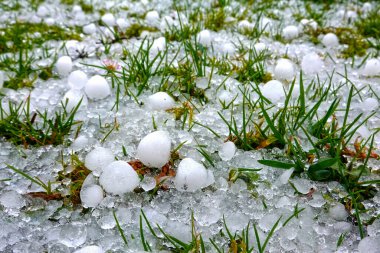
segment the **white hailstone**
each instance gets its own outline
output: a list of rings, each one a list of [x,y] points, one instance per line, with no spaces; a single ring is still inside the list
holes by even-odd
[[[82,12],[82,7],[79,5],[74,5],[72,9],[73,12],[76,13],[78,12]]]
[[[343,221],[347,219],[348,214],[346,210],[344,205],[340,203],[336,203],[334,206],[330,207],[329,212],[330,217],[338,221]]]
[[[63,56],[59,58],[56,63],[56,68],[59,75],[64,76],[68,75],[71,72],[73,65],[71,58],[68,56]]]
[[[74,253],[104,253],[104,251],[101,247],[94,245],[90,246],[86,246],[78,250],[74,251]]]
[[[282,34],[283,38],[287,40],[291,40],[297,38],[299,36],[299,32],[297,27],[293,25],[288,25],[290,26],[287,26],[283,29]]]
[[[161,38],[158,38],[154,40],[150,50],[154,54],[156,54],[161,51],[165,50],[166,46],[166,39],[163,37],[159,37]]]
[[[147,101],[147,105],[149,109],[154,110],[167,110],[172,108],[175,106],[175,102],[173,98],[165,92],[158,92],[148,97]]]
[[[211,40],[211,35],[209,30],[203,30],[197,34],[197,42],[202,45],[207,47],[208,46],[212,45],[211,44],[212,38]]]
[[[110,95],[111,91],[109,85],[107,81],[104,77],[97,75],[95,75],[88,80],[85,86],[85,92],[90,99],[101,99],[105,98]]]
[[[361,106],[363,111],[373,111],[377,110],[378,106],[379,108],[379,103],[377,99],[370,97],[372,98],[367,98],[363,101]]]
[[[380,75],[380,61],[377,59],[371,59],[367,61],[365,66],[364,69],[363,74],[367,76],[375,76]]]
[[[322,69],[324,64],[323,63],[322,59],[315,53],[313,52],[314,53],[310,53],[304,56],[301,63],[301,67],[304,73],[305,72],[307,74],[315,74],[319,73]]]
[[[293,79],[295,74],[293,64],[290,60],[286,59],[279,59],[277,62],[277,64],[274,70],[274,74],[275,78],[281,80],[285,80],[289,81]]]
[[[339,45],[339,40],[337,36],[333,33],[327,33],[327,34],[323,36],[322,43],[324,46],[329,48],[330,47],[335,47]]]
[[[72,72],[71,72],[69,76],[68,77],[68,84],[71,89],[76,89],[78,90],[83,88],[86,84],[88,80],[88,78],[86,74],[82,71],[81,70],[77,70]]]
[[[259,54],[265,50],[267,49],[267,47],[265,43],[259,42],[260,43],[256,43],[254,46],[256,53]]]
[[[208,186],[210,182],[209,177],[213,174],[209,174],[205,167],[201,164],[197,162],[190,158],[185,158],[179,163],[176,175],[174,181],[175,186],[177,190],[182,191],[186,191],[193,192],[200,189]]]
[[[73,110],[79,103],[81,101],[80,107],[86,106],[88,103],[86,95],[82,92],[78,90],[74,90],[72,89],[67,92],[66,93],[62,99],[62,102],[65,107],[66,111],[69,112]]]
[[[236,50],[234,44],[232,43],[227,43],[223,44],[222,50],[224,54],[231,55],[233,55],[234,54]]]
[[[114,155],[111,150],[102,147],[98,147],[96,148],[90,152],[89,152],[85,158],[85,165],[88,169],[92,171],[97,175],[101,173],[103,169],[115,160]]]
[[[169,162],[171,149],[171,141],[168,132],[164,131],[155,131],[145,136],[140,142],[137,148],[137,157],[145,166],[156,168],[160,168]]]
[[[367,139],[370,137],[371,133],[367,127],[363,125],[361,125],[356,131],[362,138]]]
[[[376,252],[378,253],[380,248],[380,236],[376,236],[372,237],[366,237],[362,239],[359,243],[358,248],[358,252],[361,253],[369,253],[371,252],[376,253]]]
[[[92,185],[83,186],[80,192],[80,198],[83,206],[86,207],[94,207],[98,206],[101,201],[102,201],[104,197],[104,193],[102,188],[98,185],[94,185],[96,184]]]
[[[83,27],[83,32],[88,35],[92,34],[96,32],[96,25],[92,23],[84,26]]]
[[[261,86],[260,85],[260,90],[263,96],[270,100],[272,103],[276,103],[279,102],[285,98],[285,94],[284,90],[283,85],[280,81],[276,80],[272,80]]]
[[[138,175],[134,169],[125,161],[114,161],[105,168],[99,178],[99,182],[106,192],[119,195],[124,193],[131,192],[139,185],[140,180]]]
[[[101,20],[106,26],[111,27],[115,26],[116,23],[114,15],[111,13],[108,13],[104,14],[101,18]]]
[[[49,11],[47,7],[42,5],[40,5],[37,10],[37,16],[42,17],[44,17],[48,15],[49,13]]]
[[[223,161],[227,161],[231,160],[234,156],[236,151],[236,147],[234,143],[230,141],[226,141],[228,142],[223,143],[220,148],[218,153],[220,157]]]
[[[148,25],[154,25],[152,26],[159,24],[160,18],[159,13],[156,11],[150,11],[146,13],[145,19]]]
[[[238,23],[238,27],[237,25],[239,31],[243,31],[242,32],[251,30],[253,27],[253,25],[247,20],[242,20]]]
[[[127,21],[123,18],[118,18],[116,21],[117,26],[121,29],[123,30],[127,28],[129,25]]]
[[[372,9],[372,4],[368,2],[367,2],[363,4],[362,8],[362,12],[367,13],[371,11]]]
[[[55,24],[55,19],[53,18],[47,18],[45,19],[44,20],[45,24],[48,24],[46,25],[51,26]]]

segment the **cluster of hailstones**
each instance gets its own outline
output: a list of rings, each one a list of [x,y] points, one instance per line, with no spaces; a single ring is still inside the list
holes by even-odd
[[[120,195],[131,192],[141,184],[139,176],[132,166],[125,161],[115,159],[114,155],[109,149],[101,147],[97,147],[89,152],[85,158],[85,166],[92,172],[84,181],[80,194],[82,204],[87,207],[96,207],[102,200],[104,196],[104,191],[109,194]],[[137,157],[146,167],[160,169],[169,162],[171,154],[171,141],[168,132],[164,131],[155,131],[145,136],[140,142],[137,148]],[[176,175],[173,180],[175,188],[180,191],[188,191],[192,192],[208,186],[214,182],[214,178],[212,172],[208,170],[200,163],[190,158],[184,158],[179,164],[176,171]],[[141,187],[145,190],[151,190],[157,185],[154,180],[151,187]],[[98,179],[99,184],[97,184],[96,176]]]

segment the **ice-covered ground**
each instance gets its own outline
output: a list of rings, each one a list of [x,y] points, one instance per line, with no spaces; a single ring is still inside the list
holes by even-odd
[[[52,64],[54,77],[45,80],[36,77],[32,88],[1,88],[2,123],[17,105],[32,115],[35,111],[46,112],[48,119],[63,111],[63,103],[68,111],[77,109],[74,120],[82,122],[73,126],[70,133],[60,145],[29,145],[25,139],[16,144],[6,134],[6,125],[1,123],[0,165],[0,252],[142,252],[151,248],[152,252],[203,252],[198,244],[190,249],[176,248],[161,231],[184,242],[204,240],[205,252],[218,252],[213,244],[228,252],[242,252],[242,241],[259,252],[258,238],[263,246],[266,237],[271,238],[264,252],[380,252],[380,194],[378,190],[380,165],[377,148],[380,144],[379,127],[380,61],[376,47],[369,46],[363,55],[345,55],[348,45],[341,42],[336,29],[320,30],[325,27],[354,27],[355,21],[380,8],[377,2],[332,3],[326,10],[322,5],[307,1],[260,1],[254,4],[237,1],[99,1],[19,0],[17,9],[13,0],[4,0],[0,5],[0,38],[15,21],[62,27],[76,31],[80,36],[78,40],[50,40],[32,49],[34,70]],[[350,172],[340,172],[345,176],[312,181],[306,170],[321,157],[330,157],[333,144],[328,141],[315,151],[318,138],[306,134],[312,124],[323,118],[335,102],[336,107],[323,126],[330,130],[337,121],[338,138],[346,122],[353,134],[341,159]],[[315,113],[293,132],[288,132],[296,114],[284,118],[286,129],[277,128],[289,142],[277,145],[275,131],[270,127],[262,109],[271,117],[283,109],[289,100],[295,111],[303,110],[300,97],[305,97],[306,113],[323,98]],[[295,165],[284,170],[264,165],[258,160],[272,160],[290,163],[293,157],[304,157],[289,147],[298,142],[309,160],[303,159],[305,173],[296,173]],[[0,82],[13,82],[15,73],[4,67],[6,57],[16,57],[17,53],[1,51]],[[364,166],[356,182],[372,181],[373,188],[347,188],[345,182],[358,176],[357,166]],[[260,130],[265,133],[255,147],[244,146],[241,142],[249,132],[251,138],[259,136]],[[248,238],[229,238],[226,226],[232,234],[249,233]],[[238,130],[247,132],[238,137],[229,127],[234,120]],[[51,183],[51,194],[34,181]],[[312,13],[325,12],[322,20],[314,20]],[[364,148],[355,147],[355,140],[363,140]],[[43,119],[38,114],[33,124],[43,124]],[[336,170],[337,162],[330,165],[329,170]],[[45,38],[44,34],[36,32],[33,36]],[[368,195],[354,195],[361,190]],[[352,161],[353,168],[348,168],[348,161]],[[153,235],[146,220],[157,235]],[[324,132],[320,140],[329,135]],[[125,241],[119,232],[124,231]],[[7,46],[17,42],[7,41]]]

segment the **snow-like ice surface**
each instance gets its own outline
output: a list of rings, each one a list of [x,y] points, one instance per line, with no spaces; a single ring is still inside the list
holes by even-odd
[[[140,215],[142,209],[155,232],[159,234],[158,224],[169,234],[185,241],[191,240],[191,216],[206,245],[206,252],[214,252],[209,239],[213,239],[228,252],[229,241],[221,236],[224,218],[231,232],[239,233],[249,224],[250,245],[257,247],[252,224],[256,224],[258,236],[263,242],[277,219],[282,216],[280,224],[292,215],[295,207],[304,210],[284,227],[278,227],[268,245],[267,252],[379,252],[380,219],[370,222],[380,211],[380,193],[375,191],[375,198],[362,202],[367,211],[362,213],[365,238],[361,239],[353,209],[349,209],[346,190],[337,182],[315,182],[308,179],[305,173],[294,175],[295,169],[281,170],[262,165],[257,161],[263,159],[279,160],[289,148],[254,149],[247,151],[237,147],[221,115],[228,121],[234,116],[238,129],[243,126],[242,105],[244,98],[242,90],[247,89],[247,96],[254,102],[258,101],[257,87],[272,104],[267,112],[270,116],[283,108],[285,97],[294,79],[294,89],[290,101],[293,110],[299,110],[293,103],[300,96],[300,70],[302,74],[308,108],[314,106],[319,92],[331,83],[330,93],[314,116],[320,120],[335,98],[340,98],[338,110],[334,116],[341,125],[351,83],[356,84],[355,96],[351,102],[349,124],[361,113],[365,116],[375,113],[368,122],[357,128],[352,143],[360,136],[365,142],[379,126],[380,62],[375,50],[368,48],[369,58],[362,64],[365,57],[355,56],[355,61],[341,58],[340,53],[346,46],[332,33],[321,34],[313,44],[305,33],[309,30],[318,31],[320,24],[306,15],[304,8],[298,9],[306,18],[294,18],[295,7],[300,1],[275,1],[280,6],[258,15],[235,1],[225,8],[227,27],[217,31],[200,26],[190,41],[200,43],[210,59],[230,62],[235,68],[241,65],[238,59],[247,58],[239,49],[253,48],[257,54],[269,54],[262,66],[272,76],[261,83],[247,82],[243,85],[234,74],[228,76],[206,65],[203,76],[190,76],[188,80],[208,101],[202,101],[174,88],[182,81],[173,75],[163,79],[160,73],[149,77],[141,90],[137,86],[145,72],[141,70],[132,84],[121,76],[131,70],[124,60],[149,44],[152,51],[144,57],[152,62],[155,58],[172,64],[170,71],[176,70],[185,56],[182,42],[168,40],[166,33],[187,25],[198,16],[191,11],[213,7],[214,1],[189,1],[189,7],[178,6],[178,14],[170,0],[136,1],[83,1],[93,3],[94,13],[86,13],[80,5],[68,6],[53,0],[46,1],[36,8],[23,8],[27,1],[21,0],[21,11],[0,11],[0,27],[6,27],[8,19],[55,25],[82,31],[81,40],[51,41],[46,43],[49,52],[57,52],[57,61],[53,66],[58,77],[44,81],[37,78],[33,89],[12,90],[3,88],[1,104],[5,114],[9,114],[9,104],[17,104],[30,96],[30,111],[42,110],[53,116],[67,100],[66,110],[71,110],[83,99],[75,118],[82,123],[79,133],[76,125],[64,145],[24,148],[1,139],[0,147],[0,252],[60,252],[65,253],[144,252],[140,239]],[[78,191],[82,204],[73,206],[65,199],[46,200],[29,195],[45,189],[7,168],[9,163],[31,176],[52,184],[52,190],[68,196],[73,178],[56,183],[58,177],[73,172],[70,162],[73,154],[91,171]],[[325,26],[352,26],[354,19],[379,7],[377,2],[352,1],[348,4],[336,4],[326,15]],[[126,30],[136,23],[152,28],[152,32],[143,29],[140,36],[118,40],[112,32]],[[153,252],[171,252],[166,242],[156,241],[144,223],[143,230]],[[370,159],[367,164],[375,173],[363,173],[363,180],[379,180],[380,160]],[[261,123],[262,113],[245,100],[255,120],[246,127],[254,131]],[[53,58],[45,59],[43,48],[35,48],[36,68],[55,62]],[[244,175],[232,181],[233,171],[246,168],[261,169],[252,174],[253,184]],[[312,141],[301,131],[293,134],[307,152],[313,149]],[[113,211],[130,244],[125,246],[115,222]],[[13,74],[0,70],[0,87]],[[115,74],[121,82],[117,83],[107,71],[111,71],[116,68]],[[255,29],[266,29],[260,38],[255,37]],[[345,235],[341,247],[336,247],[341,234]],[[373,140],[376,147],[380,146],[380,140],[377,134]],[[160,70],[157,59],[150,68]],[[142,168],[133,163],[137,158],[143,163]],[[102,40],[113,41],[107,49]],[[112,63],[106,71],[105,64]],[[120,97],[115,95],[120,88]]]

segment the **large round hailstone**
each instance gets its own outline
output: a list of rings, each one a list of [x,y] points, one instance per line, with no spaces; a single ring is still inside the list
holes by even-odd
[[[149,108],[152,110],[167,110],[172,108],[175,106],[175,102],[173,98],[165,92],[158,92],[148,97],[147,104],[148,108]]]
[[[282,32],[283,38],[287,40],[291,40],[297,38],[299,36],[299,32],[297,27],[293,25],[289,25],[291,26],[286,26],[283,30]]]
[[[209,30],[203,30],[197,34],[197,42],[202,45],[206,47],[211,45],[211,35]]]
[[[93,246],[86,246],[78,250],[74,251],[74,253],[104,253],[104,250],[102,249],[103,248],[95,245],[91,245]]]
[[[90,170],[94,172],[94,174],[99,175],[106,166],[107,166],[115,160],[114,155],[110,150],[102,147],[98,147],[96,148],[90,152],[89,152],[85,158],[85,166]]]
[[[99,182],[106,192],[118,195],[133,191],[139,184],[140,179],[136,172],[127,162],[123,161],[114,161],[105,168],[99,178]]]
[[[177,172],[174,181],[175,186],[177,190],[182,191],[194,192],[195,191],[208,186],[213,181],[208,179],[212,176],[212,172],[210,175],[204,166],[190,158],[184,158],[178,166]]]
[[[274,70],[274,74],[275,78],[281,80],[285,80],[289,81],[293,79],[295,74],[293,64],[290,60],[286,59],[279,59],[276,66]]]
[[[316,74],[320,72],[322,70],[323,66],[323,62],[321,58],[315,53],[313,52],[314,53],[310,53],[304,56],[301,63],[301,67],[303,71],[307,74]]]
[[[98,206],[101,201],[102,201],[104,197],[104,193],[102,188],[98,185],[94,185],[83,186],[80,192],[80,198],[83,206],[86,207],[94,207]]]
[[[71,89],[82,89],[86,84],[88,80],[88,78],[86,74],[82,71],[81,70],[77,70],[72,72],[71,72],[69,76],[68,77],[68,84]]]
[[[145,19],[148,25],[157,25],[159,23],[160,19],[159,13],[156,11],[150,11],[146,13]]]
[[[107,81],[104,77],[97,75],[95,75],[88,80],[85,86],[85,92],[90,99],[101,99],[105,98],[110,95],[111,91],[109,85]]]
[[[231,160],[234,156],[236,151],[236,147],[234,143],[230,141],[226,141],[228,142],[223,143],[220,148],[218,153],[220,157],[223,161],[227,161]]]
[[[94,34],[96,31],[96,25],[92,23],[84,26],[83,27],[83,33],[88,34],[86,35]]]
[[[106,25],[110,27],[114,26],[116,22],[115,19],[114,15],[111,13],[108,13],[104,14],[101,18],[102,22]]]
[[[137,148],[137,158],[145,165],[149,167],[158,168],[162,167],[169,162],[171,149],[171,141],[168,132],[164,131],[155,131],[145,136],[140,142]]]
[[[68,56],[63,56],[59,58],[56,63],[56,68],[59,75],[64,76],[68,75],[71,72],[73,65],[71,58]]]
[[[367,76],[375,76],[380,75],[380,61],[377,59],[371,59],[367,61],[365,66],[364,69],[363,74]]]
[[[283,85],[280,81],[276,80],[272,80],[263,85],[264,86],[260,86],[260,90],[263,96],[270,100],[272,103],[276,103],[279,102],[285,98],[285,94],[284,90]]]
[[[339,45],[339,40],[337,36],[333,33],[328,33],[325,35],[324,36],[322,40],[322,44],[326,47],[330,48],[335,47]]]
[[[65,94],[62,100],[62,102],[65,107],[67,112],[69,112],[73,110],[79,103],[81,101],[80,107],[86,106],[88,103],[87,97],[86,96],[83,92],[76,90],[71,89]]]

